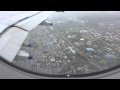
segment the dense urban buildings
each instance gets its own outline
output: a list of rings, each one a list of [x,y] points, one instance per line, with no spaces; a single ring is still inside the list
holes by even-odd
[[[29,70],[31,70],[37,72],[49,74],[59,74],[57,75],[64,74],[84,74],[96,72],[112,68],[113,67],[120,64],[120,12],[111,13],[109,12],[78,12],[70,11],[72,12],[57,13],[48,18],[48,21],[53,22],[53,26],[42,26],[40,25],[30,32],[21,49],[27,52],[33,57],[32,59],[22,58],[16,57],[13,63]],[[24,45],[29,45],[27,46]]]

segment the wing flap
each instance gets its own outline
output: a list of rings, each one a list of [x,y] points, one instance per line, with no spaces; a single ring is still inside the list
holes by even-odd
[[[16,55],[20,49],[21,46],[26,38],[28,34],[28,32],[24,31],[21,29],[14,27],[10,29],[0,38],[0,45],[1,43],[0,48],[0,56],[7,60],[11,62],[13,61]]]
[[[56,11],[44,11],[32,17],[17,24],[15,26],[19,27],[25,30],[30,31],[40,24],[42,22],[48,17]]]

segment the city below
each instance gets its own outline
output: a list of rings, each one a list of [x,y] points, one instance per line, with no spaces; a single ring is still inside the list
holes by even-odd
[[[27,59],[25,58],[21,58],[17,56],[16,57],[13,62],[15,64],[23,68],[37,72],[47,74],[58,75],[79,74],[86,74],[90,73],[97,72],[109,69],[118,65],[120,65],[120,12],[83,12],[77,11],[79,12],[69,11],[65,11],[67,12],[60,13],[56,13],[50,16],[50,17],[46,20],[51,22],[54,24],[51,26],[42,26],[40,25],[30,32],[21,49],[30,54],[32,57]],[[25,46],[28,45],[27,47]]]

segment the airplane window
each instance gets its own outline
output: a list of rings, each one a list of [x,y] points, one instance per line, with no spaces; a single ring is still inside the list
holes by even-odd
[[[17,55],[16,56],[12,62],[12,64],[16,66],[31,72],[38,75],[59,76],[59,77],[64,76],[70,77],[71,76],[75,77],[79,77],[83,75],[85,76],[100,73],[101,72],[114,70],[112,68],[119,67],[120,63],[120,12],[114,11],[66,11],[64,12],[56,12],[45,20],[52,23],[50,25],[44,24],[45,25],[40,24],[35,28],[29,32],[20,49],[21,52]],[[23,53],[21,53],[24,52],[24,56]]]

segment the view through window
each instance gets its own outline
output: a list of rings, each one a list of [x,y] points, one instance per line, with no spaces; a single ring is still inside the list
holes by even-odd
[[[42,26],[40,25],[31,31],[29,33],[21,48],[21,50],[22,50],[30,54],[29,58],[27,58],[16,56],[13,62],[12,63],[21,67],[28,70],[32,70],[32,71],[41,73],[54,75],[81,74],[87,74],[95,72],[103,71],[109,69],[118,65],[120,65],[120,12],[110,11],[79,11],[66,11],[62,13],[55,13],[48,18],[46,19],[54,24],[51,26]]]

